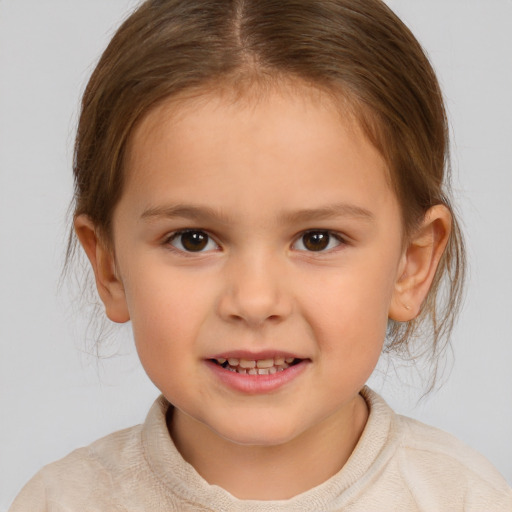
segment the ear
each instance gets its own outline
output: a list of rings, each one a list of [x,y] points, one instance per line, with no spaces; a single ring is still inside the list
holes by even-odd
[[[78,215],[74,221],[74,226],[76,234],[91,264],[95,277],[96,284],[99,295],[105,307],[106,314],[110,320],[119,323],[127,322],[130,318],[127,306],[123,284],[117,274],[116,269],[115,260],[112,252],[101,239],[95,226],[88,216],[84,215]]]
[[[405,322],[416,318],[427,295],[435,275],[438,265],[448,241],[451,231],[452,217],[448,208],[443,205],[435,205],[427,211],[420,226],[410,238],[403,252],[388,317],[393,320],[400,322]]]

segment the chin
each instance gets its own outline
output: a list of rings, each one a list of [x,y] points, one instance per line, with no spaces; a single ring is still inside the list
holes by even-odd
[[[296,438],[300,433],[297,428],[289,419],[285,422],[270,421],[266,418],[261,416],[257,420],[249,421],[232,421],[227,425],[219,426],[215,428],[210,427],[215,433],[226,440],[238,445],[247,446],[276,446],[285,444]]]

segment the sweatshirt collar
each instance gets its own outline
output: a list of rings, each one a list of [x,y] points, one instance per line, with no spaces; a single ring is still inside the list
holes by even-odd
[[[395,414],[381,397],[366,386],[360,392],[369,407],[369,414],[366,426],[351,456],[340,471],[322,484],[290,499],[273,501],[239,500],[219,486],[209,484],[182,457],[176,448],[167,428],[166,415],[171,405],[162,395],[157,399],[150,410],[142,429],[142,443],[146,458],[155,476],[159,481],[175,499],[188,503],[196,510],[222,510],[228,512],[242,511],[251,512],[325,510],[346,506],[355,499],[369,484],[371,480],[388,461],[396,449],[397,443]]]

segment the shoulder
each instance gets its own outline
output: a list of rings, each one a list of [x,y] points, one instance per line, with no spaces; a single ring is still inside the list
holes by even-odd
[[[77,449],[65,457],[44,467],[26,484],[11,507],[10,512],[26,511],[69,510],[66,504],[71,504],[81,510],[88,510],[92,503],[100,502],[102,506],[109,506],[112,511],[117,510],[114,503],[110,503],[112,491],[118,484],[117,480],[127,471],[140,471],[144,463],[141,444],[141,426],[136,426],[109,435],[96,441],[89,446]]]
[[[503,477],[486,458],[450,434],[439,429],[432,427],[413,419],[396,415],[396,427],[398,435],[397,462],[403,476],[409,483],[414,492],[421,494],[437,494],[446,499],[448,503],[457,501],[464,505],[464,510],[512,510],[512,491]]]
[[[505,480],[486,458],[457,439],[453,435],[415,420],[394,413],[383,398],[369,388],[365,388],[361,393],[368,403],[370,414],[366,430],[362,435],[373,439],[381,435],[382,443],[377,456],[368,472],[366,491],[373,496],[378,496],[382,500],[385,494],[396,504],[396,510],[443,510],[473,512],[484,512],[512,511],[512,490]]]
[[[179,458],[167,430],[165,415],[170,404],[161,396],[153,404],[143,424],[116,432],[98,440],[86,447],[77,449],[62,459],[46,466],[24,487],[12,505],[10,512],[68,512],[78,510],[97,510],[142,512],[147,510],[172,512],[178,506],[174,491],[174,485],[165,486],[155,468],[159,464],[167,467]],[[172,484],[176,478],[175,471],[170,470],[168,476]],[[160,460],[165,453],[172,453],[164,461]]]
[[[500,483],[504,480],[499,473],[485,457],[452,435],[444,431],[408,417],[397,415],[397,423],[398,429],[401,433],[400,440],[400,448],[410,458],[420,463],[438,462],[442,460],[445,467],[453,467],[471,477],[487,482],[491,485],[495,483]]]

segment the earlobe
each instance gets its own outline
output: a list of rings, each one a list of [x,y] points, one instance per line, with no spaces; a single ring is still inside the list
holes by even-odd
[[[389,318],[399,322],[405,322],[414,319],[419,313],[433,281],[439,262],[446,247],[451,231],[452,218],[449,209],[443,205],[435,205],[428,210],[419,228],[412,234],[402,255],[389,312]]]
[[[88,216],[84,215],[78,215],[74,221],[74,227],[78,238],[91,264],[94,273],[97,289],[100,297],[105,307],[106,313],[109,319],[117,323],[122,323],[127,322],[130,318],[127,306],[123,284],[116,272],[115,261],[111,250],[109,250],[99,236],[95,226]]]

